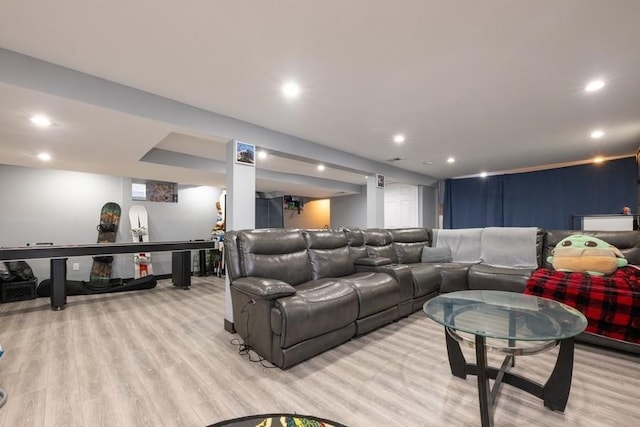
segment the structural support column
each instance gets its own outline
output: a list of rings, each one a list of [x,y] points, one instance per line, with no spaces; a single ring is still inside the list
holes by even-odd
[[[378,188],[378,184],[376,175],[369,176],[367,176],[367,188],[366,197],[367,211],[366,220],[367,228],[384,228],[384,188]]]
[[[255,228],[255,166],[249,164],[236,162],[237,158],[236,146],[239,141],[233,140],[227,144],[226,168],[226,184],[227,188],[226,211],[226,231],[234,230],[251,229]],[[235,332],[230,290],[229,269],[228,267],[225,277],[225,315],[224,326],[227,331],[231,332]]]

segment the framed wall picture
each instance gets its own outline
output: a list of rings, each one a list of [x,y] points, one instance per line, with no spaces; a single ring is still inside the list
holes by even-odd
[[[385,178],[383,175],[377,174],[376,175],[376,187],[379,188],[384,188],[385,186]]]
[[[255,166],[255,145],[241,142],[239,141],[235,141],[235,151],[236,153],[235,162],[240,164],[244,164],[252,166]]]

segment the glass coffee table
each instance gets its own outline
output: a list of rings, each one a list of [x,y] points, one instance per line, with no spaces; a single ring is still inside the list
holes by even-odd
[[[564,411],[570,391],[573,365],[574,337],[586,328],[587,321],[584,315],[575,309],[562,303],[544,298],[512,292],[485,290],[474,290],[442,294],[426,302],[422,308],[428,317],[445,327],[446,344],[451,371],[454,376],[465,379],[467,375],[477,375],[481,418],[482,426],[493,426],[493,410],[502,382],[517,387],[543,400],[545,406],[553,410]],[[515,365],[515,356],[536,354],[550,349],[560,345],[555,367],[544,385],[508,371]],[[506,355],[500,368],[487,366],[487,351],[501,353]],[[461,350],[460,343],[476,348],[476,364],[467,363]],[[491,389],[489,379],[495,380]]]

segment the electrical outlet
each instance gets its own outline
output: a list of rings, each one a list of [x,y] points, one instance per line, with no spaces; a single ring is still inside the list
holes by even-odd
[[[79,263],[73,263],[72,269],[75,271],[78,271],[80,268]]]

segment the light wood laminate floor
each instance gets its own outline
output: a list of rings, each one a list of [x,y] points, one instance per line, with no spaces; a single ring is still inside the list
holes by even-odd
[[[268,369],[241,356],[230,340],[238,337],[223,330],[224,282],[217,278],[193,278],[192,289],[184,291],[163,280],[154,290],[102,295],[69,297],[65,311],[52,312],[47,298],[0,305],[0,341],[6,352],[0,363],[0,387],[9,394],[7,403],[0,410],[0,427],[30,426],[203,426],[228,418],[257,413],[285,411],[326,417],[353,427],[384,426],[479,426],[479,415],[476,377],[461,380],[450,375],[442,329],[420,312],[315,357],[288,370]],[[504,384],[495,411],[495,426],[631,426],[640,423],[640,362],[639,358],[581,344],[576,345],[573,385],[565,413],[549,411],[539,399]],[[543,354],[518,358],[515,370],[543,382],[551,371],[557,349]],[[464,352],[473,361],[471,348]]]

